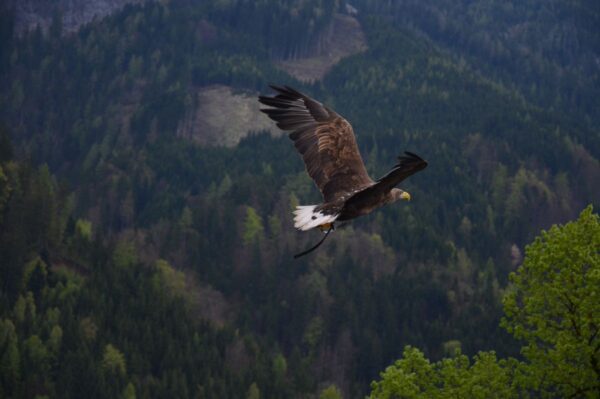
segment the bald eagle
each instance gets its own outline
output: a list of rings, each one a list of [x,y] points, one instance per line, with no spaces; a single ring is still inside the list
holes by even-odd
[[[306,231],[317,227],[327,234],[316,246],[298,256],[305,254],[319,246],[333,229],[335,221],[346,221],[367,214],[380,207],[401,200],[410,200],[410,193],[395,187],[403,180],[426,167],[428,163],[417,155],[407,151],[399,157],[396,165],[384,176],[374,181],[369,177],[357,146],[353,130],[349,122],[331,109],[317,101],[288,86],[271,86],[276,92],[276,96],[259,96],[259,102],[269,107],[260,109],[277,123],[278,128],[289,132],[289,136],[302,157],[309,175],[313,180],[323,196],[323,204],[298,206],[294,213],[294,225],[298,230]]]

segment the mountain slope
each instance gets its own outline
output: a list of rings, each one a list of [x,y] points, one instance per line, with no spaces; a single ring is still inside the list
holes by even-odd
[[[7,6],[13,9],[15,21],[14,27],[17,34],[22,34],[28,30],[32,30],[39,26],[42,30],[47,31],[58,16],[65,32],[75,32],[80,26],[90,22],[95,18],[100,19],[105,16],[115,12],[129,4],[141,3],[141,0],[117,0],[75,1],[57,1],[49,3],[47,2],[36,0],[15,1],[9,0]]]

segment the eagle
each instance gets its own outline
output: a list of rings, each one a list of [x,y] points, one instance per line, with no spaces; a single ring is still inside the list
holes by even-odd
[[[347,221],[370,213],[376,209],[399,200],[410,200],[410,194],[396,186],[408,177],[426,168],[428,164],[424,159],[409,151],[398,157],[398,162],[388,173],[374,181],[369,177],[358,148],[352,126],[347,120],[328,107],[308,96],[288,86],[269,85],[277,94],[273,96],[259,96],[259,102],[268,107],[260,109],[273,120],[280,129],[289,132],[289,137],[302,157],[308,173],[322,194],[323,202],[317,205],[299,205],[294,212],[294,225],[297,229],[305,231],[318,228],[326,234],[316,246],[296,256],[301,256],[317,248],[334,228],[334,222]]]

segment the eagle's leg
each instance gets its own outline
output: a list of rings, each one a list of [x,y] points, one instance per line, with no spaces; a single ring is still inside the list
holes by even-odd
[[[325,230],[325,234],[321,240],[315,245],[309,249],[306,250],[298,254],[294,255],[294,259],[296,259],[309,253],[313,251],[319,247],[325,240],[333,229],[333,224],[326,232]]]
[[[332,222],[328,223],[326,223],[318,226],[320,230],[324,233],[326,233],[330,230],[335,230],[334,223]]]

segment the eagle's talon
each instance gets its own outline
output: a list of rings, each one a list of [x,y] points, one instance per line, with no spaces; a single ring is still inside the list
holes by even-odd
[[[335,230],[334,228],[334,224],[332,223],[326,223],[318,226],[321,231],[325,233],[326,232],[330,230]]]

